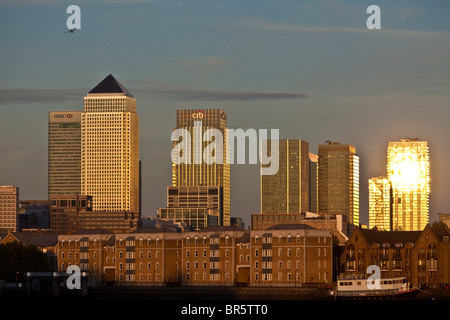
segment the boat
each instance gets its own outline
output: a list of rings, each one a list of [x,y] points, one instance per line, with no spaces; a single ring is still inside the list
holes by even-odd
[[[336,290],[333,293],[335,299],[405,299],[413,297],[418,291],[418,289],[413,287],[406,279],[405,277],[381,278],[378,284],[374,278],[366,278],[365,275],[343,275],[338,277]]]

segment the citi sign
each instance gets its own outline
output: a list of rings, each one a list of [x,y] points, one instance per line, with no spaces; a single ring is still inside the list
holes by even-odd
[[[209,165],[214,164],[235,164],[235,157],[237,164],[246,164],[246,148],[248,140],[248,156],[249,164],[258,164],[258,146],[259,148],[259,160],[261,164],[261,175],[273,175],[278,172],[279,164],[279,129],[270,129],[270,157],[268,154],[268,129],[259,129],[258,132],[254,129],[249,129],[245,131],[242,129],[225,129],[223,134],[221,130],[213,128],[202,130],[202,121],[194,120],[193,139],[189,130],[184,128],[175,129],[172,133],[171,137],[171,141],[175,143],[171,153],[172,163],[176,165],[185,164],[200,164],[205,163]],[[203,112],[191,113],[191,117],[195,119],[203,119]],[[226,147],[224,148],[224,134],[226,138]],[[202,150],[205,143],[210,143]]]
[[[191,117],[194,119],[203,119],[204,115],[202,111],[197,111],[199,112],[193,113],[192,112]]]

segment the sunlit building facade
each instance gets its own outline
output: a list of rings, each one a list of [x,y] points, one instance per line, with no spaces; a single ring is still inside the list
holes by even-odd
[[[81,194],[81,119],[82,111],[57,111],[49,113],[48,136],[48,194],[49,200],[53,195],[66,194]]]
[[[352,225],[359,225],[359,156],[357,155],[355,146],[328,141],[323,145],[319,145],[318,160],[318,213],[342,214],[348,217],[349,233]]]
[[[0,186],[0,229],[3,229],[11,231],[17,231],[19,223],[19,188],[12,186]]]
[[[392,231],[392,190],[390,181],[385,177],[375,177],[370,179],[369,180],[369,228],[372,229],[375,227],[379,230],[388,231]]]
[[[190,133],[191,138],[191,142],[190,146],[191,154],[186,156],[190,158],[190,163],[183,162],[179,163],[172,162],[172,184],[174,187],[187,186],[217,186],[223,188],[223,209],[219,218],[219,224],[225,226],[230,226],[230,166],[228,145],[227,120],[227,115],[225,111],[217,109],[187,109],[183,110],[177,110],[177,118],[176,129],[183,129]],[[214,138],[205,136],[205,132],[209,129],[216,129],[220,131],[223,138],[222,147],[216,143],[217,156],[221,150],[222,161],[218,161],[208,164],[203,157],[203,152],[212,142]],[[174,146],[180,143],[179,141],[173,141]],[[187,150],[182,151],[187,153]]]
[[[139,212],[139,117],[136,112],[136,102],[131,93],[118,82],[113,76],[109,75],[84,97],[84,112],[82,116],[82,137],[81,188],[82,194],[93,196],[93,211],[126,211]]]
[[[388,178],[392,186],[392,191],[393,205],[392,209],[393,219],[393,230],[414,231],[419,230],[423,230],[429,221],[429,200],[430,186],[429,149],[426,141],[420,141],[417,139],[402,139],[399,141],[391,141],[388,146],[387,153],[387,170]]]
[[[312,212],[317,213],[318,211],[318,156],[317,154],[309,153],[309,211]]]
[[[278,160],[278,170],[276,174],[270,175],[261,175],[261,213],[299,213],[309,211],[309,143],[302,140],[285,140],[278,140],[279,153]],[[271,140],[267,140],[267,144],[263,144],[269,151],[271,148]],[[263,150],[263,154],[267,154],[267,150]]]
[[[223,217],[223,187],[217,186],[185,186],[179,187],[169,186],[167,189],[167,208],[157,208],[157,217],[166,220],[172,220],[184,223],[190,228],[194,230],[199,230],[206,227],[219,225],[219,217]]]

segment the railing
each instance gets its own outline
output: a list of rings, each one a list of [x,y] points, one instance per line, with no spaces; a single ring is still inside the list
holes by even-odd
[[[338,296],[376,296],[391,295],[395,294],[400,291],[397,289],[388,289],[386,290],[375,290],[355,291],[337,291],[336,294]]]
[[[358,274],[354,275],[338,275],[337,279],[340,280],[357,280],[366,279],[366,275],[364,274]]]

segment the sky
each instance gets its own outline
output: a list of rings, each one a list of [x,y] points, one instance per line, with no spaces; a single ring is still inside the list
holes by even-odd
[[[431,174],[430,219],[435,220],[438,213],[450,213],[450,198],[448,194],[450,147],[450,1],[356,1],[327,0],[311,1],[259,0],[237,1],[106,0],[102,1],[0,0],[0,185],[19,186],[21,199],[47,199],[48,111],[83,110],[83,97],[109,74],[113,75],[135,96],[140,120],[140,154],[143,170],[143,215],[156,216],[156,208],[166,206],[166,187],[171,184],[171,134],[176,122],[176,110],[187,108],[218,108],[227,111],[228,128],[280,129],[280,139],[301,139],[309,142],[310,152],[317,153],[319,145],[328,140],[354,145],[360,158],[360,221],[368,224],[368,178],[386,174],[386,151],[388,142],[407,137],[429,141]],[[236,165],[231,166],[231,215],[241,217],[248,226],[251,214],[260,210],[258,165]],[[68,5],[78,5],[81,10],[81,28],[72,34],[67,32]],[[381,30],[370,30],[366,27],[367,7],[374,4],[381,8]]]

